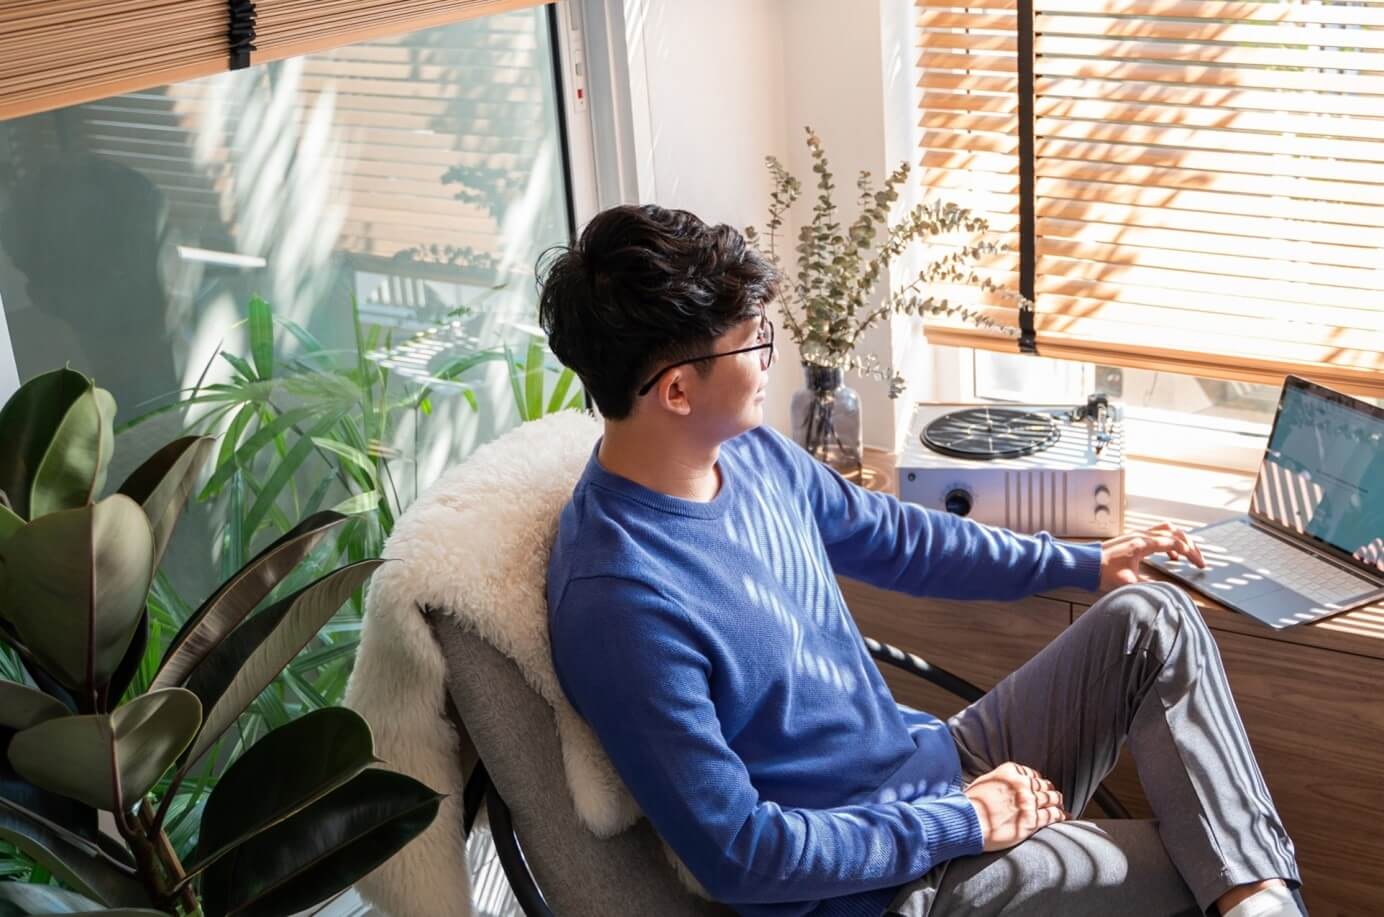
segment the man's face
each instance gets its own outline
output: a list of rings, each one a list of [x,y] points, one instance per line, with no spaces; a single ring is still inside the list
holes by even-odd
[[[768,349],[752,351],[720,357],[712,361],[711,371],[696,382],[694,422],[700,417],[699,424],[705,433],[719,441],[726,441],[763,423],[765,394],[771,362]],[[722,353],[768,342],[771,333],[765,317],[762,313],[737,325],[715,340],[713,352]]]

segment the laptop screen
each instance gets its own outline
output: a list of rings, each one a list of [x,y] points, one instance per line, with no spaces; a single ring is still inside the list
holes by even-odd
[[[1251,515],[1332,548],[1370,570],[1384,572],[1384,410],[1294,376],[1287,377],[1251,503]]]

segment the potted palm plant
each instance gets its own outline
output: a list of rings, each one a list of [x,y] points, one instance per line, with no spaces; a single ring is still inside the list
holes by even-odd
[[[792,399],[791,416],[793,438],[816,458],[857,479],[861,473],[861,415],[858,394],[844,383],[845,373],[852,370],[889,381],[891,398],[903,393],[904,377],[873,354],[856,352],[863,334],[890,315],[953,315],[1008,334],[1017,333],[979,310],[951,301],[931,289],[936,284],[967,284],[1021,304],[1024,298],[999,286],[976,267],[979,261],[1004,249],[989,237],[987,220],[948,201],[917,205],[891,223],[890,214],[911,171],[904,162],[877,188],[868,170],[857,176],[859,213],[849,225],[842,223],[834,196],[836,185],[821,138],[808,126],[806,136],[817,192],[810,219],[797,231],[796,271],[787,278],[780,304],[784,327],[799,346],[806,384]],[[746,238],[764,248],[771,260],[783,270],[779,247],[789,211],[802,194],[803,184],[772,155],[765,160],[774,181],[765,233],[747,227]],[[968,236],[931,261],[906,284],[880,298],[876,292],[888,269],[910,246],[954,234]]]
[[[322,707],[275,729],[223,768],[202,810],[194,855],[184,863],[168,840],[166,820],[179,786],[236,725],[240,715],[382,562],[370,559],[335,569],[288,596],[273,595],[276,586],[349,517],[331,510],[313,514],[260,552],[207,598],[172,639],[153,673],[140,671],[149,639],[150,588],[176,522],[215,440],[186,436],[157,451],[112,493],[102,496],[113,443],[114,400],[84,376],[66,368],[31,379],[0,409],[0,643],[19,678],[0,680],[0,840],[16,847],[58,884],[0,883],[0,913],[90,913],[167,915],[292,914],[340,892],[426,829],[438,810],[439,794],[406,776],[379,768],[367,723],[345,708]]]

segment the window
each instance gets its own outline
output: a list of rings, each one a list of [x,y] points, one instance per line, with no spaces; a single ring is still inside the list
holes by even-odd
[[[1015,342],[944,322],[928,322],[932,342],[980,348],[956,384],[976,396],[1005,398],[1045,390],[1076,400],[1097,389],[1121,394],[1135,423],[1180,425],[1143,438],[1153,451],[1202,440],[1191,454],[1223,453],[1226,465],[1245,462],[1204,443],[1234,443],[1264,435],[1283,375],[1292,371],[1370,398],[1384,396],[1384,245],[1384,159],[1378,156],[1377,96],[1384,88],[1384,8],[1350,2],[1150,3],[1145,0],[920,1],[922,166],[929,193],[982,211],[1015,251],[988,265],[992,279],[1033,299],[1037,351],[1075,364],[999,355],[1016,352]],[[965,291],[961,294],[1014,326],[1020,315],[1003,300]]]
[[[452,359],[508,347],[521,362],[538,336],[533,268],[540,251],[569,239],[571,219],[549,11],[535,7],[0,121],[0,315],[11,341],[0,340],[22,379],[68,363],[116,395],[120,425],[174,399],[176,392],[230,377],[234,369],[217,352],[248,357],[247,303],[257,295],[272,306],[280,361],[301,358],[312,339],[328,352],[363,353],[405,379],[423,380]],[[417,413],[389,444],[408,474],[395,482],[405,503],[447,465],[519,420],[506,362],[490,359],[433,392],[428,416]],[[190,416],[177,410],[121,434],[111,478],[115,482],[156,447],[177,436]],[[204,558],[170,557],[186,573],[189,596],[215,577]],[[214,522],[189,516],[184,524],[215,531]],[[356,338],[354,314],[358,312],[367,340]]]

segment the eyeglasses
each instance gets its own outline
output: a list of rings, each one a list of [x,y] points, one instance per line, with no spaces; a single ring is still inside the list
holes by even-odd
[[[637,396],[641,397],[648,393],[665,372],[679,366],[706,360],[756,351],[762,351],[759,360],[761,370],[767,370],[772,363],[774,352],[774,324],[766,317],[762,320],[757,340],[762,341],[752,346],[720,353],[714,353],[691,358],[670,364],[662,368],[638,390]]]

